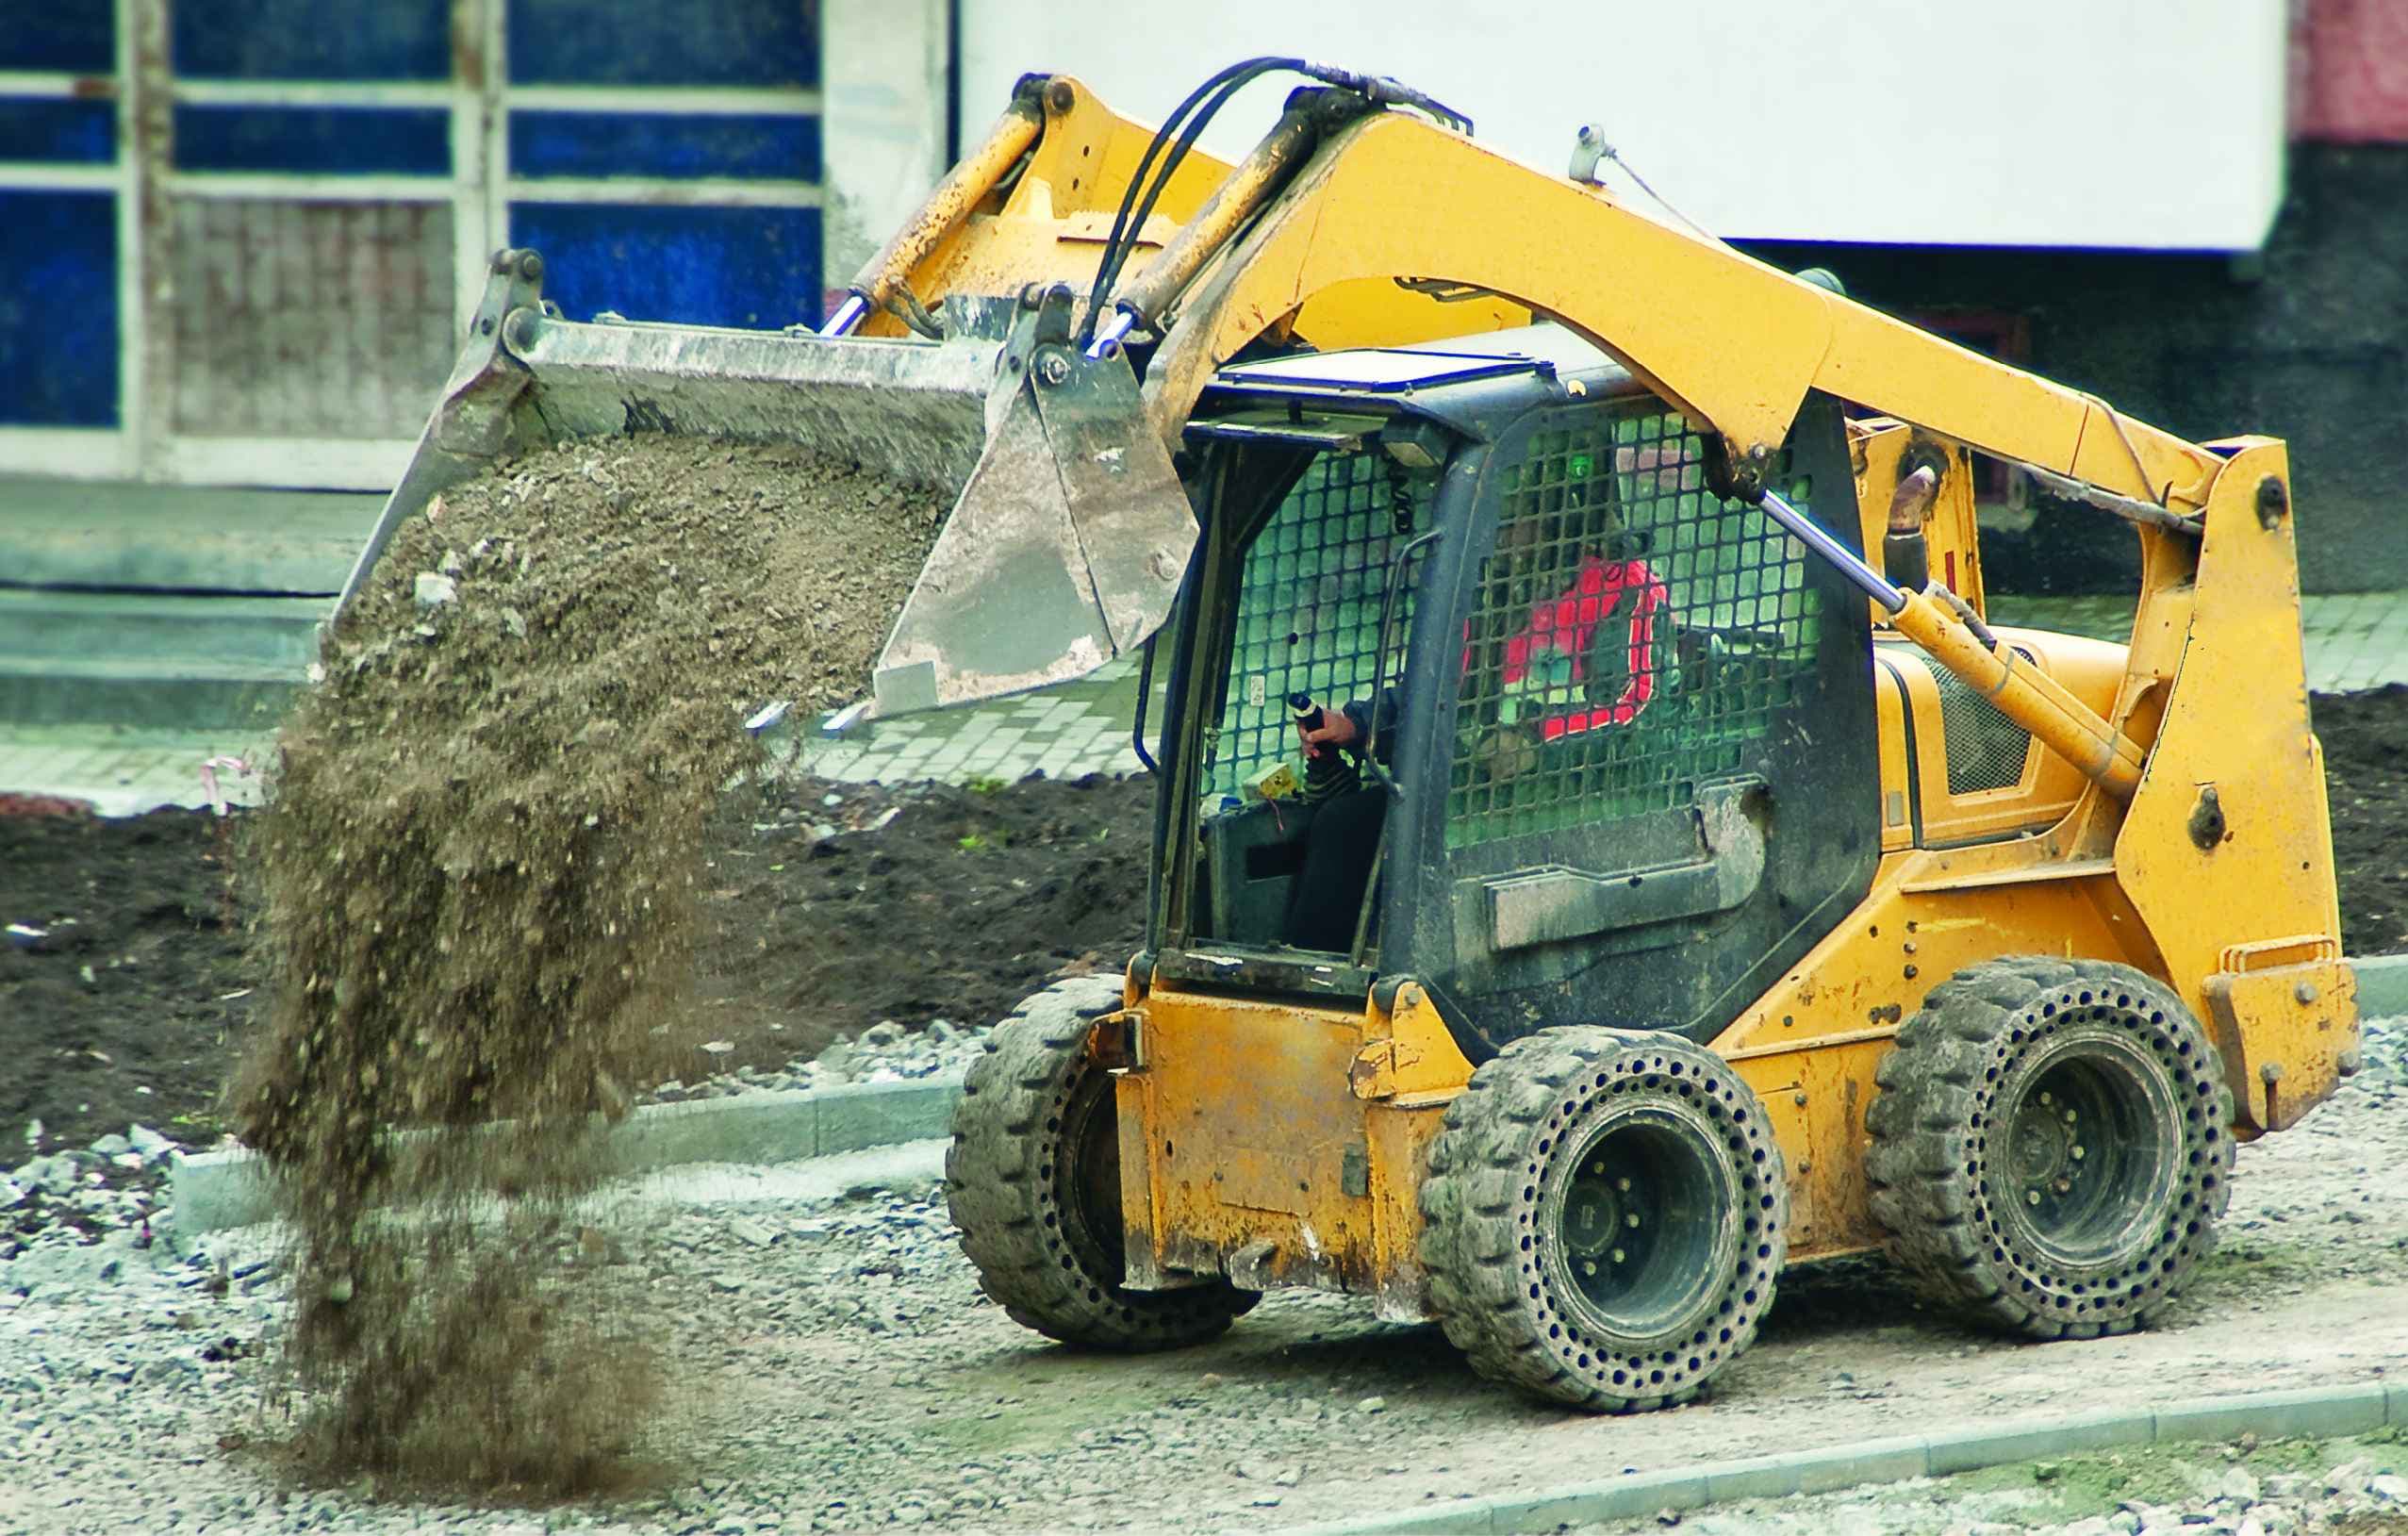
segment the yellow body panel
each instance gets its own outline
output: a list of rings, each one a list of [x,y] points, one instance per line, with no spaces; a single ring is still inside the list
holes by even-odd
[[[1885,829],[1885,848],[1909,846],[1941,847],[1993,839],[2051,827],[2071,811],[2089,781],[2065,758],[2036,746],[2025,753],[2021,776],[2010,786],[1958,794],[1952,792],[1947,765],[1949,749],[1940,696],[1939,669],[1908,641],[1875,642],[1880,675],[1898,682],[1881,687],[1885,709],[1903,691],[1912,710],[1915,783],[1908,786],[1904,772],[1888,767],[1888,755],[1905,751],[1905,741],[1884,739],[1886,790],[1901,803],[1920,808],[1920,837],[1909,829]],[[2126,670],[2126,647],[2086,638],[2002,626],[1996,632],[2004,642],[2026,651],[2079,702],[2103,718],[2111,711]]]
[[[2338,1053],[2355,1044],[2354,982],[2340,957],[2337,898],[2320,751],[2309,728],[2286,458],[2281,444],[2255,438],[2237,448],[2209,512],[2185,642],[2149,766],[2145,794],[2136,799],[2116,840],[2116,865],[2133,904],[2157,933],[2176,990],[2202,1019],[2230,1016],[2220,1046],[2244,1122],[2277,1130],[2333,1091]],[[2281,972],[2270,984],[2251,972]]]
[[[1305,1285],[1377,1296],[1385,1316],[1425,1316],[1416,1196],[1445,1106],[1472,1072],[1427,1000],[1409,985],[1392,1013],[1371,1005],[1353,1011],[1215,994],[1154,990],[1130,1010],[1140,1018],[1137,1064],[1118,1070],[1122,1189],[1130,1283],[1143,1287],[1228,1272],[1248,1285]]]

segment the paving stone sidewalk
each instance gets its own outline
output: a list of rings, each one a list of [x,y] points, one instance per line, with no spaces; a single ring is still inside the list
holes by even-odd
[[[1131,661],[1115,663],[1074,683],[971,708],[874,721],[831,736],[808,719],[768,745],[775,768],[849,782],[1013,780],[1039,770],[1053,778],[1141,771],[1130,739],[1137,714],[1138,667]],[[262,761],[272,744],[243,733],[163,735],[90,726],[22,726],[0,720],[0,790],[90,800],[104,815],[128,815],[163,804],[196,806],[207,803],[198,768],[221,754]],[[2303,609],[2308,682],[2317,691],[2352,691],[2408,682],[2408,592],[2311,596]],[[2044,598],[2001,595],[1991,604],[1993,621],[2119,639],[2128,632],[2130,601],[2111,598]],[[221,772],[220,788],[229,804],[256,801],[256,780]],[[1163,707],[1163,679],[1157,675],[1148,710],[1157,721]]]

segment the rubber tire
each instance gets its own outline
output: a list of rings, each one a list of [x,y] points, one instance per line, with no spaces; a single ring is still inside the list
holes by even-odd
[[[1688,1402],[1751,1344],[1773,1298],[1786,1254],[1790,1185],[1768,1119],[1751,1089],[1714,1053],[1673,1035],[1586,1027],[1548,1029],[1514,1043],[1480,1067],[1447,1110],[1419,1197],[1425,1226],[1420,1250],[1435,1312],[1446,1335],[1481,1375],[1554,1403],[1596,1412],[1645,1412]],[[1694,1109],[1717,1133],[1735,1203],[1722,1269],[1678,1329],[1648,1341],[1613,1337],[1556,1303],[1560,1287],[1536,1255],[1549,1155],[1586,1156],[1588,1128],[1633,1095],[1668,1097]]]
[[[2131,1331],[2171,1300],[2189,1273],[2213,1247],[2216,1221],[2227,1209],[2235,1153],[2232,1103],[2219,1059],[2198,1022],[2170,990],[2135,968],[2107,962],[2014,957],[1970,966],[1932,991],[1876,1068],[1879,1094],[1867,1111],[1869,1201],[1892,1255],[1928,1296],[1998,1330],[2040,1339],[2087,1338]],[[2032,1055],[2063,1028],[2091,1032],[2104,1027],[2140,1048],[2133,1056],[2156,1065],[2182,1124],[2164,1193],[2122,1229],[2146,1244],[2128,1256],[2076,1268],[2036,1249],[2004,1182],[1990,1184],[1987,1135],[2001,1096],[2030,1086]]]
[[[1063,982],[1029,999],[985,1038],[983,1056],[971,1066],[953,1117],[953,1137],[947,1160],[947,1191],[951,1218],[986,1295],[1024,1327],[1067,1344],[1122,1352],[1143,1352],[1191,1345],[1217,1336],[1261,1297],[1222,1280],[1161,1292],[1128,1291],[1093,1247],[1072,1240],[1064,1202],[1078,1171],[1064,1154],[1064,1114],[1081,1092],[1112,1091],[1086,1053],[1094,1018],[1121,1005],[1120,980],[1097,977]]]

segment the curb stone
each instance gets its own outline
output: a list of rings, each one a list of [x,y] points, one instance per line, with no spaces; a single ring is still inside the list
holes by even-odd
[[[803,1091],[765,1091],[641,1107],[608,1133],[607,1155],[613,1175],[630,1175],[689,1163],[779,1163],[949,1135],[952,1108],[962,1090],[958,1075],[909,1081],[848,1084]],[[268,1220],[274,1214],[256,1153],[240,1149],[184,1157],[173,1168],[171,1197],[174,1229],[187,1236]]]
[[[2008,1424],[1996,1429],[1968,1429],[1659,1470],[1519,1495],[1491,1496],[1336,1523],[1288,1528],[1279,1536],[1423,1536],[1427,1533],[1483,1533],[1488,1536],[1553,1532],[1562,1527],[1648,1518],[1665,1510],[1685,1511],[1733,1499],[1830,1492],[1855,1486],[1945,1476],[2041,1458],[2135,1445],[2216,1442],[2253,1431],[2263,1439],[2357,1435],[2389,1425],[2408,1425],[2408,1386],[2374,1383],[2202,1397],[2125,1412],[2108,1411]]]
[[[2357,979],[2359,1011],[2363,1018],[2378,1018],[2408,1014],[2408,953],[2349,958]]]

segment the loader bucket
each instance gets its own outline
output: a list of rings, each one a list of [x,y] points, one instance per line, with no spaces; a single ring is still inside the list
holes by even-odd
[[[1192,513],[1164,447],[1145,421],[1130,366],[1120,357],[1090,361],[1051,337],[1039,341],[1035,307],[965,305],[951,309],[956,334],[938,341],[563,320],[540,301],[541,261],[532,251],[501,252],[464,352],[336,607],[338,613],[364,582],[395,528],[444,488],[481,474],[499,455],[536,445],[640,432],[795,444],[855,461],[903,485],[955,494],[956,501],[873,674],[876,715],[987,698],[1080,675],[1138,646],[1165,619],[1196,534]]]

